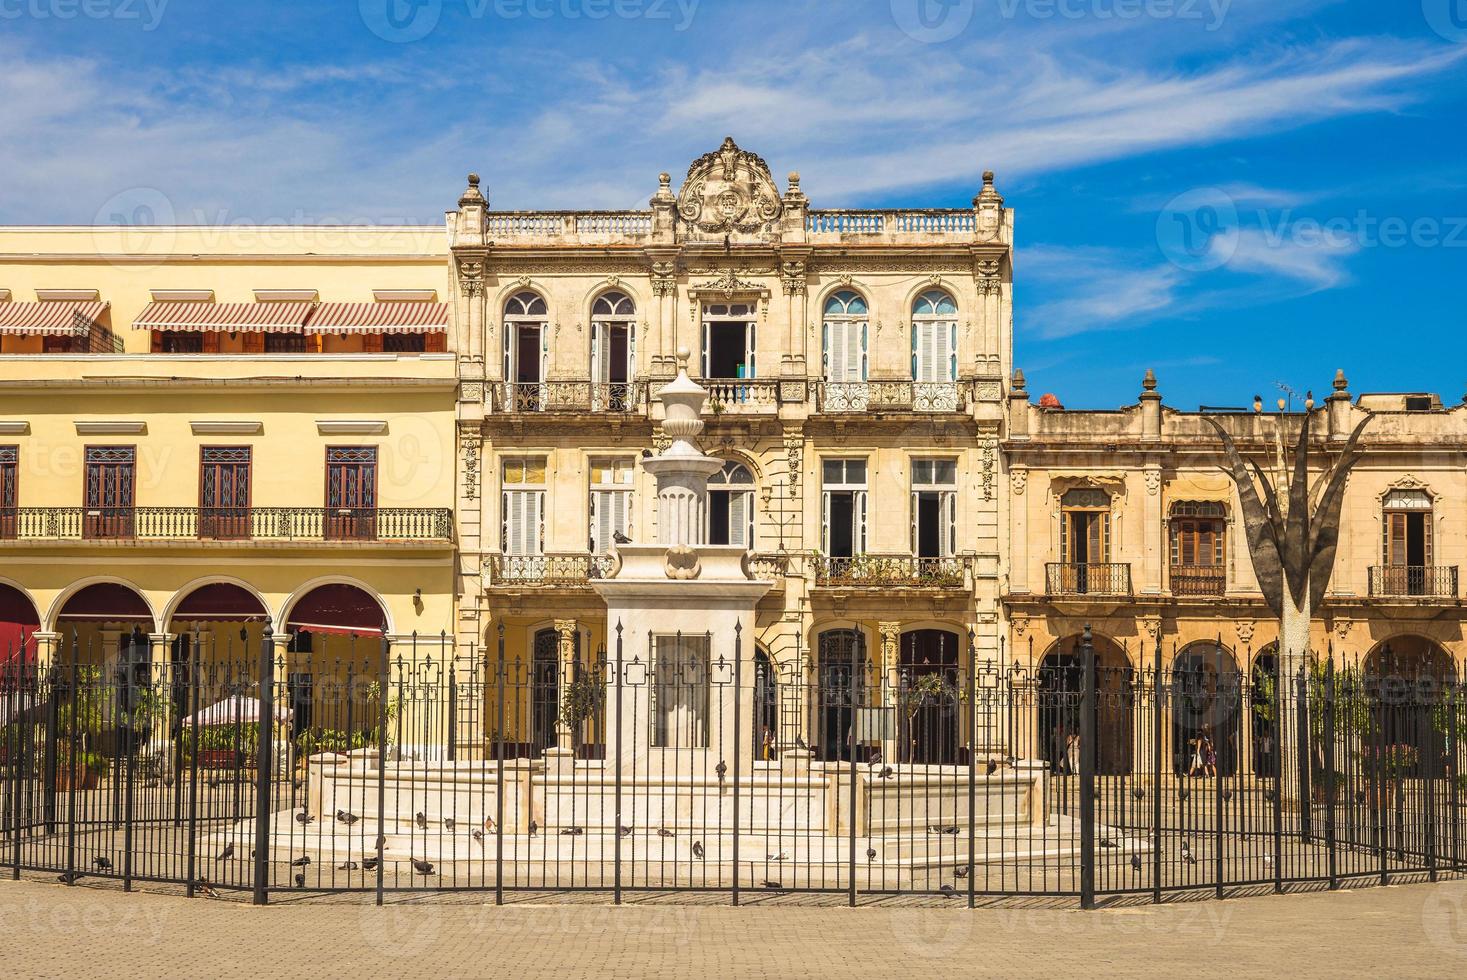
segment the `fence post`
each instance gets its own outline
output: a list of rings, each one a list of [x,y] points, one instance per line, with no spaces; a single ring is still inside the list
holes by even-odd
[[[1450,800],[1451,828],[1451,863],[1453,870],[1460,870],[1460,853],[1459,848],[1461,801],[1459,784],[1458,741],[1458,714],[1462,705],[1462,693],[1460,688],[1449,687],[1447,695],[1447,745],[1445,770],[1448,780],[1448,791]]]
[[[851,668],[848,687],[850,702],[850,728],[848,744],[848,761],[850,781],[848,815],[848,903],[853,909],[857,903],[856,861],[857,775],[857,713],[859,709],[859,693],[862,673],[865,665],[854,650],[850,659]]]
[[[506,830],[504,823],[504,763],[505,689],[508,677],[505,659],[505,627],[502,619],[497,628],[497,640],[498,666],[496,671],[497,683],[497,713],[495,734],[496,782],[496,829],[495,834],[496,868],[495,903],[498,907],[503,904],[503,841]]]
[[[622,850],[621,846],[623,819],[622,807],[623,803],[622,755],[623,747],[623,626],[619,619],[616,625],[614,695],[615,712],[614,751],[614,800],[615,822],[614,851],[614,904],[620,905],[622,901]],[[735,877],[737,881],[737,868],[735,864]],[[501,694],[501,716],[502,712],[502,698]]]
[[[1220,634],[1213,648],[1214,656],[1214,672],[1216,691],[1213,699],[1214,707],[1210,750],[1212,757],[1214,801],[1214,869],[1216,898],[1221,899],[1225,897],[1226,858],[1225,849],[1225,802],[1223,798],[1223,767],[1218,745],[1223,733],[1219,723],[1224,717],[1223,712],[1236,708],[1225,703],[1223,651]],[[1234,767],[1238,764],[1238,754],[1235,749],[1233,756]]]
[[[1310,702],[1308,695],[1309,679],[1306,666],[1302,663],[1298,670],[1295,695],[1297,719],[1296,760],[1298,771],[1298,794],[1302,837],[1307,841],[1314,836],[1311,803],[1310,779],[1312,763],[1310,740],[1311,731]]]
[[[1417,692],[1417,740],[1421,748],[1418,764],[1422,778],[1425,827],[1425,855],[1429,880],[1434,883],[1438,880],[1437,865],[1435,797],[1435,785],[1437,764],[1432,735],[1432,703],[1418,685]]]
[[[739,906],[739,878],[738,873],[739,859],[740,813],[740,777],[742,757],[741,728],[742,715],[740,702],[741,668],[742,657],[741,650],[742,629],[741,622],[736,622],[734,646],[734,729],[733,752],[734,756],[733,775],[733,823],[732,858],[733,876],[731,898],[733,907]],[[757,732],[750,733],[757,737]]]
[[[1326,663],[1323,701],[1324,756],[1325,804],[1325,832],[1327,849],[1329,886],[1332,891],[1339,888],[1338,874],[1335,805],[1335,796],[1341,789],[1335,777],[1335,671],[1332,653]]]
[[[70,770],[68,781],[66,868],[69,885],[74,885],[75,857],[76,847],[77,767],[80,737],[76,730],[79,666],[79,640],[73,630],[69,693],[71,704],[72,731],[69,737],[68,765]],[[53,759],[51,771],[51,784],[54,788],[56,775],[55,760]]]
[[[60,706],[58,695],[62,673],[60,666],[53,666],[48,672],[49,693],[45,717],[45,733],[41,763],[42,813],[47,835],[54,833],[57,817],[57,788],[59,764],[59,747],[58,742]],[[70,698],[72,686],[68,686],[66,696]]]
[[[256,791],[256,818],[254,858],[253,905],[265,905],[268,901],[268,880],[270,853],[271,779],[273,766],[274,682],[274,634],[268,622],[263,632],[259,654],[257,679],[259,691]]]
[[[456,669],[455,658],[444,653],[445,667],[448,674],[447,735],[447,761],[451,763],[456,761],[457,704]],[[446,642],[440,642],[440,650],[444,650],[447,646]]]
[[[978,725],[976,690],[976,648],[974,630],[970,627],[968,634],[969,639],[967,665],[966,696],[968,715],[965,726],[968,737],[968,860],[967,865],[968,905],[971,910],[976,904],[975,860],[976,840],[976,757]]]
[[[385,876],[384,860],[385,840],[385,766],[388,754],[388,719],[391,683],[389,640],[384,636],[380,639],[379,668],[379,678],[377,778],[377,834],[374,846],[376,855],[375,890],[375,903],[379,906],[383,905]]]
[[[123,668],[127,673],[125,684],[127,699],[127,713],[124,717],[123,734],[124,772],[124,820],[123,886],[126,893],[132,891],[135,787],[135,750],[136,744],[135,727],[137,708],[135,696],[135,665],[129,662]]]
[[[200,655],[198,640],[198,630],[196,629],[189,657],[189,668],[188,679],[190,756],[189,769],[189,818],[188,823],[186,896],[192,898],[196,891],[197,869],[198,768],[199,762],[198,738],[199,725],[195,723],[199,709],[199,681]]]
[[[1284,758],[1282,734],[1284,729],[1284,715],[1288,701],[1286,680],[1288,676],[1284,671],[1282,656],[1276,655],[1274,673],[1272,761],[1274,772],[1273,813],[1273,850],[1274,890],[1276,894],[1283,892],[1282,874],[1283,806]]]
[[[1095,853],[1095,791],[1097,678],[1091,627],[1087,624],[1083,631],[1081,649],[1083,679],[1080,710],[1080,838],[1081,854],[1080,897],[1082,909],[1093,909],[1095,905],[1096,858]]]
[[[1152,718],[1153,780],[1151,797],[1152,809],[1153,842],[1152,859],[1153,879],[1152,894],[1154,903],[1159,904],[1162,900],[1163,803],[1162,798],[1163,764],[1163,687],[1161,630],[1158,629],[1154,650],[1153,669]]]

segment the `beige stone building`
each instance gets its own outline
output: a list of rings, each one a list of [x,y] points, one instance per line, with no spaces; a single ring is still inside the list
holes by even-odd
[[[1148,372],[1136,404],[1113,411],[1072,411],[1037,406],[1017,373],[1008,388],[1008,423],[1004,443],[1010,513],[1003,601],[1014,660],[1031,671],[1059,676],[1072,660],[1083,627],[1094,629],[1102,687],[1111,689],[1101,717],[1102,768],[1122,770],[1133,766],[1131,746],[1149,734],[1135,731],[1134,701],[1147,696],[1148,667],[1191,677],[1211,691],[1249,689],[1266,700],[1279,626],[1264,603],[1247,550],[1237,492],[1225,469],[1221,441],[1200,414],[1166,407],[1157,380]],[[1460,461],[1467,432],[1467,406],[1446,407],[1431,394],[1351,394],[1342,371],[1328,396],[1308,405],[1316,482],[1363,416],[1374,415],[1362,441],[1366,453],[1347,484],[1335,570],[1312,630],[1313,655],[1373,673],[1436,681],[1454,675],[1465,653],[1458,570],[1467,554],[1467,532],[1458,516],[1467,487]],[[1304,416],[1264,410],[1260,401],[1252,410],[1213,414],[1251,460],[1281,486]],[[1260,767],[1269,742],[1266,721],[1240,710],[1219,721],[1218,748],[1224,766]],[[1169,717],[1162,736],[1176,754],[1196,735]],[[1024,735],[1038,753],[1047,733]]]
[[[693,163],[678,185],[665,173],[643,212],[505,212],[492,210],[475,178],[450,216],[456,348],[460,363],[458,525],[462,579],[458,631],[462,643],[496,643],[502,623],[506,657],[549,687],[560,664],[609,642],[604,607],[587,583],[604,570],[615,540],[656,541],[655,510],[639,460],[661,443],[659,388],[674,376],[681,351],[712,397],[704,448],[728,461],[711,486],[709,541],[746,545],[777,583],[744,636],[758,648],[769,703],[761,720],[785,744],[804,737],[819,751],[838,752],[850,715],[810,704],[803,695],[855,659],[874,685],[904,664],[926,671],[955,668],[972,641],[980,657],[996,658],[999,633],[1002,381],[1010,369],[1012,216],[987,174],[970,208],[872,211],[812,208],[795,173],[781,189],[763,160],[729,141]],[[521,735],[539,747],[552,739],[553,713],[541,711]],[[553,689],[535,703],[555,704]]]

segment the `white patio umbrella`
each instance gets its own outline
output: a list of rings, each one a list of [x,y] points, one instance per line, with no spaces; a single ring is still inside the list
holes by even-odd
[[[255,723],[260,720],[261,704],[258,699],[241,695],[234,695],[200,710],[194,714],[183,719],[183,725],[188,726],[197,725],[203,727]],[[289,722],[293,716],[290,709],[277,707],[274,716],[276,723]]]

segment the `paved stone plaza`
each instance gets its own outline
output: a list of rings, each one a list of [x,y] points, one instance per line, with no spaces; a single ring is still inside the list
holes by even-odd
[[[379,908],[322,901],[285,902],[264,908],[214,901],[22,880],[0,882],[0,947],[9,975],[42,977],[163,976],[186,974],[200,977],[474,975],[505,977],[782,977],[1029,975],[1064,977],[1110,974],[1172,976],[1448,976],[1467,968],[1467,881],[1110,909],[1091,913],[1046,907],[967,909],[897,904],[854,909],[757,899],[747,907],[636,904],[616,909],[600,904],[505,906],[400,904]]]

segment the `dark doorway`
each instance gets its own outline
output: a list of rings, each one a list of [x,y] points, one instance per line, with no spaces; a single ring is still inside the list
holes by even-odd
[[[1189,644],[1176,657],[1171,668],[1173,771],[1179,775],[1233,776],[1237,773],[1239,724],[1241,709],[1241,676],[1230,652],[1214,643]]]
[[[747,323],[713,321],[707,324],[707,377],[717,379],[742,379],[752,377],[752,372],[747,362]]]
[[[935,558],[943,556],[943,532],[944,524],[942,512],[942,492],[926,491],[914,494],[916,501],[916,538],[917,558]]]
[[[1059,774],[1078,774],[1080,721],[1083,686],[1083,662],[1080,651],[1081,637],[1073,636],[1060,640],[1042,660],[1036,676],[1039,697],[1037,743],[1052,772]],[[1134,675],[1123,650],[1107,637],[1095,636],[1097,702],[1095,706],[1097,742],[1096,772],[1104,776],[1128,773],[1133,763]]]
[[[818,640],[818,744],[815,748],[816,758],[827,761],[849,761],[854,737],[855,707],[859,702],[864,690],[863,678],[866,661],[864,637],[859,631],[842,629],[822,632]]]
[[[856,491],[829,491],[828,496],[828,549],[830,557],[845,558],[855,557],[855,533]]]
[[[899,723],[905,762],[946,765],[956,763],[959,746],[960,713],[957,696],[960,637],[956,633],[938,629],[923,629],[901,635],[901,660],[898,684]]]

